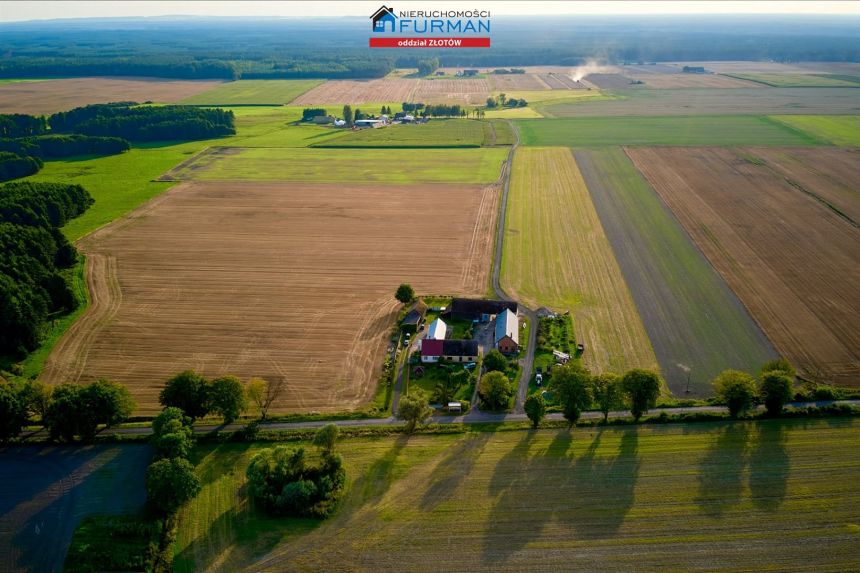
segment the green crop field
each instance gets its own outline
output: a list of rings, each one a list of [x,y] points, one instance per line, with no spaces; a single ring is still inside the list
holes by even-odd
[[[688,388],[692,396],[707,396],[712,393],[711,379],[724,369],[734,368],[753,372],[774,354],[770,344],[724,281],[695,246],[678,222],[620,148],[609,148],[598,151],[576,151],[575,156],[620,267],[632,294],[664,376],[675,396],[684,397]]]
[[[427,124],[399,124],[380,128],[355,131],[347,130],[340,130],[340,136],[314,145],[318,147],[341,147],[345,148],[358,147],[412,147],[416,148],[451,147],[479,147],[484,144],[483,122],[467,119],[431,119]]]
[[[223,84],[213,89],[185,99],[180,103],[204,105],[217,105],[246,104],[269,105],[287,104],[302,94],[323,82],[323,80],[239,80]]]
[[[856,115],[845,116],[795,115],[788,116],[771,116],[776,120],[786,124],[793,128],[807,132],[814,136],[840,146],[860,147],[860,116]]]
[[[212,148],[192,162],[170,172],[166,177],[179,180],[231,180],[345,182],[426,183],[449,182],[489,184],[498,179],[501,167],[508,151],[504,148],[447,149],[361,149],[277,148]]]
[[[684,116],[644,117],[604,117],[543,120],[515,120],[523,145],[585,147],[628,145],[724,146],[741,145],[768,145],[791,146],[822,145],[821,140],[764,117],[750,116]]]
[[[501,276],[502,286],[508,294],[533,308],[547,306],[561,312],[572,311],[576,339],[587,347],[582,361],[595,372],[613,371],[620,373],[635,367],[656,369],[657,361],[640,317],[582,177],[569,148],[518,148],[514,160],[507,213]]]
[[[789,74],[751,73],[733,73],[731,74],[723,74],[733,77],[753,81],[775,87],[860,87],[860,78],[853,79],[849,76],[834,76],[826,74]]]
[[[860,422],[852,419],[745,422],[560,430],[481,432],[447,435],[350,439],[337,444],[349,475],[348,491],[337,513],[327,521],[267,518],[254,510],[246,495],[244,472],[251,455],[270,444],[228,444],[199,447],[195,455],[204,490],[180,512],[174,567],[177,572],[248,569],[255,571],[311,570],[628,571],[756,570],[803,571],[847,571],[855,568],[860,536],[860,460]]]

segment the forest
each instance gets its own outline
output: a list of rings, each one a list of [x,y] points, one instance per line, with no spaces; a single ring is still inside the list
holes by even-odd
[[[78,253],[58,229],[69,220],[82,214],[94,201],[82,186],[52,183],[16,182],[0,186],[0,354],[20,356],[37,347],[44,325],[52,315],[70,312],[76,308],[78,303],[63,271],[75,265]]]

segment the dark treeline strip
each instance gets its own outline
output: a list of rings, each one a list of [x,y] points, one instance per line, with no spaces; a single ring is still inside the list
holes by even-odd
[[[52,115],[48,121],[52,131],[60,133],[78,133],[93,136],[106,136],[121,137],[131,141],[188,140],[212,138],[235,134],[233,111],[176,105],[166,106],[141,106],[128,102],[119,103],[88,105]]]
[[[41,159],[25,155],[23,156],[16,153],[3,150],[0,150],[0,181],[6,181],[34,174],[38,172],[43,165]],[[2,144],[0,144],[0,149],[2,149]]]
[[[60,231],[59,227],[85,211],[94,201],[82,186],[53,183],[19,182],[0,186],[0,353],[19,357],[37,347],[41,332],[50,314],[70,312],[76,308],[77,301],[61,270],[74,266],[78,253]]]
[[[120,153],[131,149],[128,140],[116,137],[89,136],[73,134],[71,135],[48,135],[13,139],[5,138],[0,138],[0,151],[10,152],[23,156],[28,156],[43,159],[53,159],[85,155],[108,155]]]
[[[38,135],[43,134],[47,131],[48,124],[46,118],[42,116],[34,116],[22,114],[0,114],[0,137],[7,138],[14,138]]]

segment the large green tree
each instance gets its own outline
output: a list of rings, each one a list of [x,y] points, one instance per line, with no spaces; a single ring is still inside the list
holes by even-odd
[[[27,410],[19,393],[8,382],[0,382],[0,443],[4,443],[14,438],[18,435],[25,424],[27,419]]]
[[[539,427],[540,423],[546,416],[546,403],[541,393],[534,393],[527,398],[524,405],[524,409],[530,421],[535,429]]]
[[[241,415],[247,408],[247,400],[244,387],[240,379],[234,376],[222,376],[211,381],[208,392],[209,406],[209,410],[222,416],[225,424],[231,423]]]
[[[479,384],[479,394],[483,402],[489,409],[494,410],[506,409],[513,394],[514,390],[512,382],[503,372],[495,371],[491,371],[483,375]]]
[[[339,430],[338,426],[332,423],[329,423],[317,430],[314,435],[313,441],[313,445],[320,449],[325,454],[332,455],[334,452],[336,442],[339,435]]]
[[[572,428],[580,418],[582,411],[589,407],[592,401],[591,376],[588,370],[576,364],[570,363],[556,367],[553,371],[550,386],[552,392],[557,402],[561,405],[563,414],[568,423],[568,429]]]
[[[193,420],[205,416],[209,411],[209,385],[206,379],[192,370],[187,370],[176,375],[168,381],[160,393],[159,398],[160,403],[166,407],[174,406],[180,409]]]
[[[791,400],[792,392],[792,385],[793,381],[791,377],[784,373],[779,371],[770,371],[765,373],[760,377],[759,386],[759,393],[761,398],[765,405],[768,414],[776,416],[781,414],[785,404]]]
[[[149,501],[156,507],[167,514],[174,513],[183,504],[197,495],[201,488],[200,480],[195,473],[193,465],[187,460],[182,458],[171,458],[158,460],[149,466],[146,477],[146,487]]]
[[[343,119],[347,126],[351,127],[354,122],[354,115],[351,106],[347,104],[343,106],[342,115],[343,113]]]
[[[96,432],[98,423],[95,414],[89,411],[84,392],[84,386],[67,383],[54,387],[50,404],[47,410],[44,421],[52,440],[60,440],[71,442],[78,436],[85,440],[92,438]]]
[[[114,426],[128,419],[136,405],[127,388],[119,383],[105,379],[101,379],[83,388],[83,397],[87,407],[97,423],[104,424],[109,427]]]
[[[415,296],[414,290],[411,285],[404,283],[398,287],[395,294],[395,298],[400,302],[404,304],[407,304],[413,300],[414,300]]]
[[[728,369],[720,373],[713,381],[713,386],[716,394],[727,406],[732,417],[736,417],[750,408],[753,404],[757,392],[755,381],[751,375],[738,370]]]
[[[432,415],[433,411],[429,405],[427,395],[423,392],[419,390],[411,390],[408,395],[401,397],[397,413],[397,417],[406,422],[406,432],[409,433],[413,432],[417,425],[425,422]]]
[[[621,385],[621,379],[617,374],[610,372],[606,372],[592,377],[592,386],[594,402],[603,414],[604,418],[604,422],[608,421],[609,412],[623,406],[624,391]]]
[[[643,369],[632,369],[624,374],[622,378],[622,385],[630,403],[630,410],[635,420],[639,420],[644,413],[656,406],[656,401],[659,396],[662,383],[660,376],[651,371]]]
[[[188,458],[194,443],[192,434],[191,421],[178,407],[167,407],[153,421],[152,425],[153,433],[152,442],[157,458],[173,458],[177,457]]]
[[[501,372],[506,372],[509,364],[508,359],[497,349],[493,349],[484,356],[482,364],[488,372],[496,371]]]

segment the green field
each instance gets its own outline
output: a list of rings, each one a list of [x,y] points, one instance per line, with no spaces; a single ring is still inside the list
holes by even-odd
[[[168,176],[180,180],[210,180],[299,181],[365,183],[490,183],[498,179],[501,166],[508,151],[504,148],[447,149],[359,149],[259,148],[213,148],[182,168],[172,170]]]
[[[851,79],[851,76],[843,76],[823,74],[781,74],[759,73],[734,73],[730,74],[723,74],[732,77],[753,81],[775,87],[860,87],[860,78]]]
[[[523,145],[585,147],[632,145],[720,146],[751,145],[807,146],[823,144],[818,139],[765,117],[751,116],[675,116],[653,117],[644,116],[640,117],[603,117],[542,120],[515,120]]]
[[[712,394],[711,380],[724,369],[731,368],[754,372],[775,354],[767,339],[717,272],[692,242],[670,210],[666,207],[632,163],[621,148],[608,148],[597,151],[576,151],[575,156],[616,258],[635,302],[663,374],[670,388],[677,397],[694,397],[704,397]]]
[[[245,488],[244,471],[253,452],[270,444],[228,444],[199,447],[195,456],[204,489],[181,513],[174,565],[177,572],[251,569],[255,571],[312,570],[509,571],[677,571],[710,570],[847,571],[855,568],[860,534],[860,458],[860,422],[849,418],[824,421],[799,420],[581,429],[466,433],[450,435],[348,439],[338,445],[349,475],[348,489],[339,511],[327,521],[264,518],[250,506]]]
[[[302,94],[323,82],[323,80],[240,80],[226,83],[213,89],[185,99],[180,103],[204,105],[235,105],[239,104],[276,105],[287,104]]]
[[[860,115],[841,116],[801,115],[784,115],[782,116],[772,116],[773,119],[788,125],[795,129],[804,131],[816,137],[840,146],[860,147]]]
[[[344,148],[361,147],[403,147],[420,148],[447,147],[451,148],[464,147],[479,147],[484,144],[483,122],[467,119],[431,119],[427,124],[401,124],[373,129],[365,129],[357,131],[345,130],[338,131],[341,136],[313,145],[317,147],[340,147]]]

